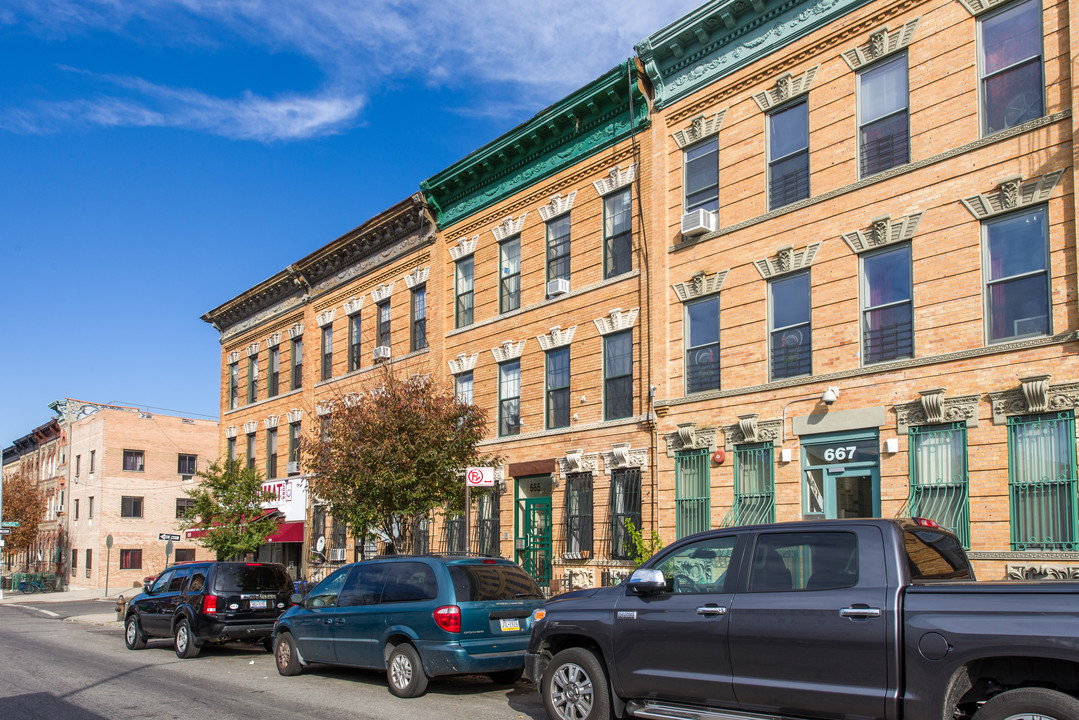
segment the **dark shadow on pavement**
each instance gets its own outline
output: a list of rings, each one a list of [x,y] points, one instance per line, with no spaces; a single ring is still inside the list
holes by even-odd
[[[109,720],[106,717],[89,711],[46,693],[34,693],[7,697],[2,699],[3,717],[7,720],[35,720],[39,718],[62,718],[66,720]]]

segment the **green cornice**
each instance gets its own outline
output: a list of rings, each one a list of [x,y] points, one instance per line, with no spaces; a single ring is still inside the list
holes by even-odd
[[[866,4],[870,0],[713,0],[637,44],[635,49],[654,88],[654,105],[657,109],[665,107],[744,66],[776,51],[814,30]]]
[[[649,107],[638,82],[636,62],[627,61],[524,123],[422,183],[421,188],[440,228],[445,228],[615,143],[648,126]],[[630,101],[635,119],[630,122]]]

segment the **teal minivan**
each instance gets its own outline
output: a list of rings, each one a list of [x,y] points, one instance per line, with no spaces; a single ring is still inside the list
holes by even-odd
[[[530,636],[532,611],[544,600],[538,585],[519,565],[506,559],[468,556],[386,556],[344,566],[323,580],[280,617],[274,627],[273,650],[280,675],[297,675],[311,662],[386,670],[390,692],[402,698],[423,695],[430,677],[485,673],[496,683],[515,683],[523,673],[524,653]]]

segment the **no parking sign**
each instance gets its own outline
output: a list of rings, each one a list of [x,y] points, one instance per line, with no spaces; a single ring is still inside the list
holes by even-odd
[[[494,467],[468,467],[466,470],[466,485],[469,487],[493,487],[495,483],[494,480]]]

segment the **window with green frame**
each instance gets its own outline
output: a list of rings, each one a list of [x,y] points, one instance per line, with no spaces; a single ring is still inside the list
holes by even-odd
[[[902,515],[929,518],[956,534],[965,548],[969,548],[969,506],[966,425],[962,422],[909,427],[909,467],[910,489],[908,501]]]
[[[1011,521],[1011,548],[1016,551],[1074,551],[1079,549],[1079,513],[1077,509],[1075,422],[1074,410],[1060,412],[1008,417],[1009,480]]]
[[[708,448],[677,451],[675,464],[676,474],[676,537],[681,538],[710,528],[710,469]]]
[[[732,506],[722,522],[722,527],[739,526],[775,522],[774,446],[771,442],[736,445],[734,456],[734,497]]]

